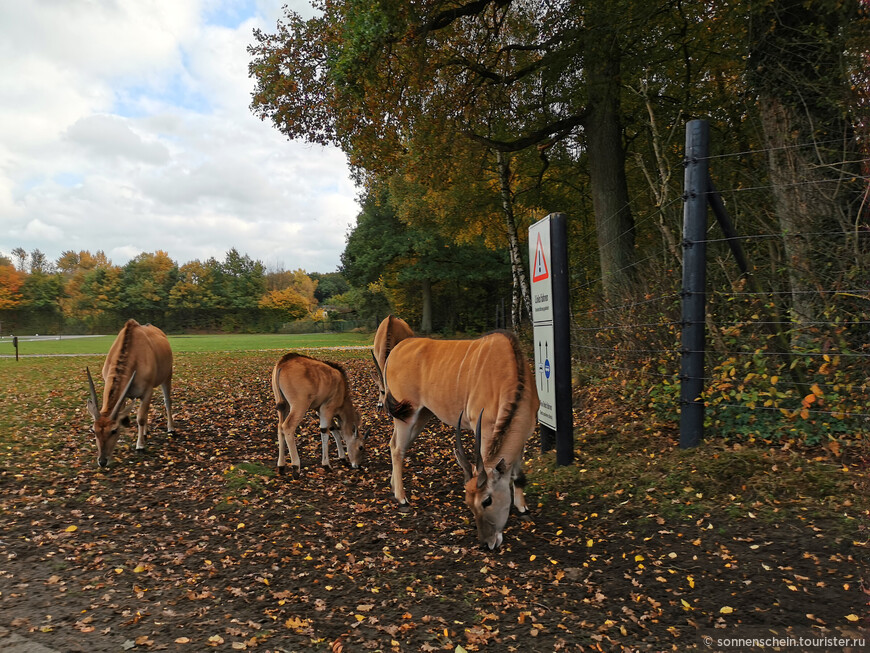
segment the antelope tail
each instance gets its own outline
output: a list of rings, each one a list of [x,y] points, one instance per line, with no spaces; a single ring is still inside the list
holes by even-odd
[[[283,415],[285,413],[289,403],[284,394],[281,388],[280,383],[280,373],[281,369],[279,364],[275,372],[275,385],[277,389],[280,396],[280,400],[276,402],[276,407],[279,412]]]
[[[389,391],[386,393],[385,403],[389,414],[395,418],[405,421],[412,415],[414,411],[411,403],[405,400],[401,401],[397,401]]]

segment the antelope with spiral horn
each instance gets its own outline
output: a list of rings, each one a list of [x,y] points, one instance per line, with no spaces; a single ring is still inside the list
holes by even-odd
[[[168,340],[162,330],[150,324],[142,325],[131,319],[125,323],[112,345],[102,368],[104,384],[102,403],[98,402],[96,390],[89,368],[86,367],[89,389],[87,409],[94,421],[93,428],[96,440],[98,465],[102,468],[107,466],[119,438],[121,426],[129,426],[132,403],[125,406],[126,399],[142,398],[137,415],[138,436],[136,444],[136,451],[142,451],[145,447],[148,412],[154,387],[161,386],[166,413],[168,433],[173,433],[174,427],[171,406],[171,385],[173,362],[172,353]]]

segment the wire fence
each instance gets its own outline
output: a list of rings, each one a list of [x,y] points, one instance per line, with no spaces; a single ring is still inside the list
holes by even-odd
[[[665,229],[681,234],[682,196],[637,219],[632,227],[647,245],[636,248],[636,261],[607,274],[634,280],[629,291],[615,297],[605,297],[606,275],[573,284],[572,355],[584,383],[607,377],[621,382],[627,400],[643,402],[661,418],[675,422],[680,418],[680,384],[690,380],[702,381],[706,432],[727,438],[801,442],[810,445],[870,436],[870,232],[866,207],[845,205],[798,231],[778,219],[776,195],[791,186],[742,177],[747,169],[763,169],[763,165],[727,168],[734,161],[768,156],[772,150],[757,149],[709,156],[710,173],[725,188],[717,190],[737,226],[738,236],[723,235],[714,220],[708,220],[705,244],[707,272],[703,377],[680,375],[681,358],[691,351],[680,345],[680,336],[685,324],[680,305],[691,292],[681,288],[679,252],[668,244],[656,245],[657,236],[667,244]],[[799,186],[814,186],[828,198],[836,184],[858,187],[857,197],[867,194],[869,177],[842,172],[853,161],[843,160],[841,165],[828,165],[829,176],[801,181]],[[740,270],[732,254],[737,240],[749,262],[749,270]],[[803,143],[776,150],[818,148],[819,143]],[[574,262],[589,270],[594,252]],[[623,211],[638,211],[637,196]]]

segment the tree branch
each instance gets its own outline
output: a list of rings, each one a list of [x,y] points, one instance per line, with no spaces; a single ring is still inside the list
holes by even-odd
[[[448,10],[438,13],[429,21],[423,24],[414,32],[413,36],[423,35],[429,32],[439,30],[447,27],[460,18],[477,15],[483,12],[489,4],[494,4],[498,9],[510,4],[511,0],[476,0],[476,1]]]
[[[538,130],[531,132],[525,136],[511,141],[501,141],[470,132],[466,132],[466,136],[474,141],[485,145],[499,152],[515,152],[540,143],[546,140],[556,142],[565,138],[577,127],[581,125],[585,119],[587,111],[558,120]]]

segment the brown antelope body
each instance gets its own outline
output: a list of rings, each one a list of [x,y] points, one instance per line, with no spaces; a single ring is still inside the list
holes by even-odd
[[[290,451],[291,463],[297,472],[302,468],[296,445],[295,431],[309,409],[319,410],[322,447],[322,466],[330,467],[328,447],[330,429],[335,441],[340,461],[346,458],[341,438],[347,447],[347,457],[352,467],[357,468],[361,462],[364,437],[358,435],[360,417],[352,402],[348,380],[344,368],[334,363],[321,361],[295,353],[288,353],[279,360],[272,371],[272,387],[278,413],[278,470],[282,475],[286,468],[286,448]],[[337,418],[339,425],[338,432],[333,426],[333,418]]]
[[[392,462],[391,489],[402,507],[408,504],[402,478],[404,458],[407,450],[432,416],[459,429],[471,429],[477,421],[477,440],[474,467],[468,462],[457,434],[455,453],[465,476],[465,499],[475,518],[479,540],[491,549],[499,547],[512,502],[521,515],[529,512],[522,490],[525,480],[522,468],[525,444],[535,427],[539,402],[533,375],[514,335],[503,332],[495,332],[474,340],[443,341],[418,338],[405,339],[394,348],[386,364],[386,405],[394,420],[394,432],[390,443]]]
[[[414,333],[408,324],[400,318],[390,315],[380,323],[374,338],[372,354],[377,373],[372,376],[378,388],[379,394],[377,407],[379,411],[384,407],[385,392],[383,376],[385,363],[392,349],[401,341],[407,338],[414,337]]]
[[[136,446],[137,451],[144,450],[145,446],[148,413],[154,387],[161,386],[167,419],[167,429],[171,434],[174,430],[171,406],[171,385],[173,362],[172,352],[167,338],[159,328],[149,324],[143,326],[131,318],[122,328],[110,349],[102,369],[104,387],[102,403],[99,409],[96,391],[90,371],[86,368],[90,393],[87,408],[94,421],[94,431],[96,439],[98,463],[101,467],[106,467],[118,441],[120,426],[129,426],[129,414],[132,409],[132,403],[124,407],[126,399],[142,398],[137,414],[138,436]]]

